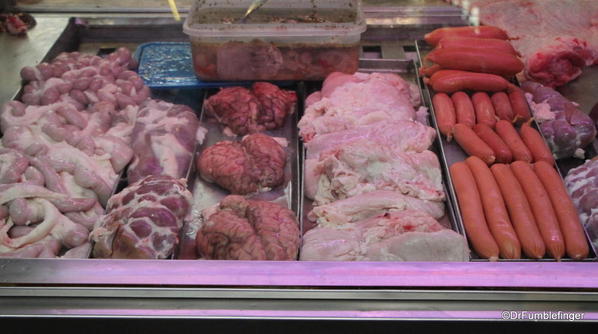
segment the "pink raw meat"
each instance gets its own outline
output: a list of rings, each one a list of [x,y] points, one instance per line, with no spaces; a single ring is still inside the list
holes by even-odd
[[[295,260],[297,255],[300,242],[300,233],[295,215],[291,210],[274,203],[263,201],[246,200],[242,196],[232,195],[224,198],[214,212],[203,211],[205,221],[197,234],[196,240],[198,253],[206,259],[235,260]]]
[[[411,210],[407,210],[388,213],[340,227],[317,227],[307,232],[303,237],[304,241],[301,250],[301,260],[324,261],[469,261],[469,251],[465,238],[459,234],[440,225],[434,218],[423,212]]]
[[[414,120],[416,116],[415,106],[420,105],[420,98],[416,86],[401,79],[398,75],[385,73],[356,73],[352,75],[333,73],[325,81],[320,95],[311,95],[304,115],[298,125],[300,129],[300,134],[305,142],[309,142],[317,135],[345,130],[359,126],[384,121]]]
[[[470,9],[475,7],[479,8],[481,24],[496,26],[506,31],[511,39],[514,47],[521,55],[525,63],[525,74],[529,78],[551,87],[555,87],[563,85],[579,76],[584,67],[594,64],[598,61],[598,1],[590,0],[510,0],[494,1],[477,1]]]

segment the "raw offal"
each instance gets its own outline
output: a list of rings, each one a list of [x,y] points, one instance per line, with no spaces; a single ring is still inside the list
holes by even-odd
[[[218,93],[212,96],[205,101],[204,107],[207,113],[212,116],[225,127],[224,133],[232,135],[242,135],[280,128],[284,123],[288,115],[293,113],[297,99],[295,92],[280,89],[275,85],[265,82],[257,82],[252,85],[251,90],[243,87],[230,87],[221,89]]]
[[[354,141],[366,139],[374,143],[378,143],[382,145],[392,145],[401,150],[407,152],[422,152],[428,149],[434,140],[436,135],[434,129],[421,123],[408,120],[399,120],[401,121],[379,122],[355,127],[351,129],[319,135],[305,145],[307,149],[307,158],[312,158],[317,157],[322,153],[334,149],[335,147],[348,144]]]
[[[322,91],[311,94],[306,100],[306,110],[298,125],[300,135],[306,143],[318,135],[350,129],[358,126],[370,124],[382,121],[386,122],[417,119],[415,107],[419,106],[421,102],[417,86],[406,81],[397,75],[386,73],[356,73],[352,75],[335,72],[328,76],[323,84]]]
[[[119,193],[111,198],[107,207],[107,214],[103,216],[98,225],[91,233],[91,238],[95,243],[93,251],[94,257],[103,258],[154,259],[166,259],[172,255],[178,242],[179,232],[186,220],[190,219],[192,195],[187,189],[185,180],[163,175],[157,176],[151,175],[129,186]]]
[[[423,212],[411,210],[405,210],[388,213],[340,227],[317,227],[304,234],[300,260],[310,261],[469,261],[469,250],[465,238],[459,234],[440,225],[434,218]]]
[[[245,137],[239,142],[223,141],[209,147],[203,151],[197,160],[197,167],[202,178],[209,182],[214,182],[234,194],[247,194],[270,189],[284,183],[284,168],[286,164],[287,154],[282,146],[273,138],[264,134],[252,134]]]
[[[223,80],[232,81],[255,80],[321,80],[334,71],[352,73],[358,70],[359,46],[355,45],[344,46],[320,44],[311,46],[300,43],[293,45],[277,45],[258,40],[246,42],[233,41],[219,44],[198,42],[192,44],[194,68],[199,77],[203,80]]]
[[[204,221],[196,236],[197,250],[201,257],[205,259],[234,260],[296,260],[300,242],[300,232],[295,214],[290,210],[277,204],[269,202],[248,200],[238,195],[232,195],[224,198],[217,208],[211,208],[204,210],[202,214]]]
[[[181,107],[149,99],[149,89],[132,69],[137,66],[128,49],[121,48],[104,58],[77,52],[61,54],[51,62],[23,68],[20,74],[26,83],[21,101],[10,101],[3,106],[0,115],[0,128],[3,134],[0,144],[0,225],[1,233],[0,257],[88,257],[91,247],[88,234],[98,223],[121,173],[133,158],[134,152],[140,157],[156,158],[162,169],[153,173],[169,173],[178,168],[177,162],[189,167],[196,137],[197,121],[190,111]],[[138,142],[140,135],[172,137],[167,143],[169,150],[158,150],[152,145],[151,157],[146,147],[131,146],[132,133]],[[175,140],[180,140],[187,153],[187,163],[181,162],[186,158],[172,153]],[[169,114],[163,109],[181,111],[180,115]],[[144,122],[133,131],[137,121]],[[142,133],[149,128],[156,131]]]
[[[434,201],[424,200],[404,195],[398,192],[383,190],[376,190],[327,204],[315,207],[308,215],[309,220],[315,221],[321,226],[337,226],[352,223],[388,212],[405,210],[409,209],[424,212],[436,219],[441,219],[444,215],[444,203],[439,201]]]
[[[62,53],[49,63],[42,63],[34,67],[30,66],[24,67],[21,71],[21,76],[28,84],[24,86],[23,102],[29,105],[47,105],[59,102],[68,102],[81,111],[98,103],[109,104],[115,109],[120,109],[141,104],[150,96],[150,91],[143,81],[132,69],[136,68],[137,63],[132,57],[130,51],[124,48],[120,48],[104,58],[98,56],[76,52],[68,53]]]
[[[445,197],[443,189],[439,162],[437,157],[432,151],[414,152],[404,152],[391,145],[382,145],[366,140],[362,140],[338,147],[334,150],[320,155],[319,159],[306,159],[305,164],[305,188],[306,196],[314,200],[317,205],[326,204],[342,199],[377,190],[387,190],[396,191],[422,200],[443,201]]]

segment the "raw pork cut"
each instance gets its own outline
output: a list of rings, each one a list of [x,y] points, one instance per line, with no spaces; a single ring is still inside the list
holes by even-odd
[[[327,261],[469,261],[469,250],[465,238],[459,234],[440,225],[434,218],[423,212],[411,210],[393,212],[339,227],[317,227],[304,234],[300,260]]]
[[[434,201],[424,200],[404,195],[398,192],[383,190],[376,190],[327,204],[315,207],[308,215],[309,219],[317,222],[319,226],[341,225],[358,221],[388,212],[393,211],[407,210],[408,209],[420,211],[431,215],[434,219],[439,219],[444,216],[444,203],[439,201]]]
[[[568,100],[556,91],[550,88],[534,82],[528,81],[522,84],[522,88],[526,91],[530,106],[534,114],[534,117],[539,124],[543,134],[556,158],[573,157],[584,158],[584,148],[593,141],[596,136],[597,131],[593,121],[588,115],[578,109],[575,104]]]
[[[231,195],[224,198],[216,209],[207,209],[202,213],[204,221],[197,234],[196,240],[198,253],[205,259],[236,260],[295,260],[300,243],[300,233],[296,217],[292,211],[272,202],[247,200],[237,195]]]
[[[190,219],[192,195],[187,189],[185,180],[163,175],[157,176],[151,175],[129,186],[119,193],[111,198],[107,207],[107,214],[103,216],[98,225],[91,233],[91,239],[96,242],[93,251],[93,256],[101,258],[163,259],[170,257],[173,253],[179,237],[179,231],[182,227],[185,220]]]
[[[417,111],[413,108],[420,105],[419,93],[416,86],[401,79],[398,75],[386,73],[356,73],[352,75],[337,73],[333,73],[327,77],[323,84],[322,91],[310,95],[306,102],[306,110],[298,125],[300,129],[300,134],[305,142],[311,141],[316,135],[346,130],[358,126],[383,121],[415,120]]]
[[[421,123],[407,120],[399,121],[379,122],[362,126],[358,126],[354,128],[342,131],[324,134],[317,136],[305,145],[307,149],[307,158],[319,157],[320,153],[333,149],[338,146],[346,145],[354,141],[366,139],[374,143],[378,143],[382,145],[392,145],[399,149],[406,151],[421,152],[427,150],[432,144],[435,138],[435,133],[434,129]]]
[[[91,107],[98,103],[109,104],[115,109],[122,109],[128,106],[142,104],[150,95],[150,91],[141,78],[133,71],[137,64],[130,51],[124,48],[120,48],[103,58],[98,56],[76,52],[62,53],[49,63],[42,63],[34,67],[28,66],[21,69],[21,77],[29,83],[24,87],[23,102],[29,105],[47,105],[59,102],[66,102],[81,110]]]
[[[185,176],[179,170],[188,168],[192,157],[198,124],[194,114],[187,108],[149,99],[149,89],[135,72],[136,62],[128,50],[121,48],[104,58],[77,52],[63,53],[50,62],[22,69],[21,76],[27,84],[23,90],[22,101],[10,101],[4,105],[0,114],[0,129],[3,134],[0,145],[0,257],[89,257],[89,232],[98,222],[118,180],[120,172],[129,164],[134,154],[131,144],[131,134],[135,137],[136,166],[131,169],[129,183],[144,174],[161,173]],[[118,253],[148,253],[146,248],[136,251],[123,249],[133,245],[132,232],[116,239],[123,243],[114,245]],[[166,198],[164,206],[181,205]],[[153,197],[146,194],[142,207]],[[160,235],[156,234],[156,243],[162,243]],[[132,213],[140,214],[141,209]]]
[[[565,179],[565,183],[573,201],[579,212],[580,219],[593,238],[592,242],[598,246],[598,160],[588,160],[585,164],[570,170]]]
[[[410,196],[426,200],[444,201],[444,194],[439,162],[437,157],[432,151],[414,152],[404,152],[391,145],[382,145],[366,140],[361,140],[339,147],[334,150],[320,155],[319,159],[307,159],[305,163],[305,188],[306,196],[313,199],[317,205],[325,204],[341,199],[376,190],[388,190],[397,191]]]
[[[204,107],[207,113],[217,119],[217,121],[225,126],[225,133],[233,133],[230,135],[245,135],[249,133],[254,133],[266,130],[272,130],[281,127],[284,123],[288,115],[294,112],[295,104],[297,99],[295,92],[280,89],[275,85],[265,82],[257,82],[252,85],[251,90],[243,87],[230,87],[221,89],[218,93],[212,96],[205,101]]]
[[[598,1],[592,0],[493,0],[489,1],[474,1],[470,8],[479,11],[481,24],[495,26],[505,30],[511,39],[512,44],[521,55],[525,64],[525,73],[527,77],[550,87],[555,87],[563,85],[579,76],[583,68],[598,62],[598,26],[596,18],[598,17]]]
[[[197,160],[197,167],[202,178],[209,182],[214,182],[234,194],[247,194],[275,187],[283,183],[284,179],[284,168],[286,164],[287,155],[283,147],[274,139],[267,135],[258,133],[246,136],[239,142],[223,141],[209,147],[203,151]]]
[[[102,204],[106,203],[118,178],[118,174],[134,155],[129,145],[129,134],[133,126],[136,108],[132,106],[117,112],[113,109],[94,112],[80,111],[66,102],[60,102],[44,106],[26,106],[17,101],[11,101],[4,106],[0,119],[0,127],[4,134],[2,141],[2,146],[19,151],[32,158],[32,164],[45,178],[46,186],[52,190],[79,196],[97,198]],[[71,177],[74,182],[64,179]]]
[[[168,175],[174,178],[184,178],[189,170],[196,144],[202,144],[207,130],[199,126],[199,122],[193,110],[184,105],[176,105],[163,101],[150,99],[144,103],[137,116],[132,135],[132,147],[135,153],[133,161],[129,167],[127,175],[129,183],[133,183],[149,175]]]

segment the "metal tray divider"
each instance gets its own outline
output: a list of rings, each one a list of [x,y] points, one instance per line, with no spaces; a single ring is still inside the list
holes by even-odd
[[[449,189],[447,194],[450,199],[449,203],[455,216],[455,222],[459,232],[465,237],[468,238],[463,224],[462,217],[459,207],[458,202],[449,169],[449,165],[446,156],[443,143],[444,139],[437,124],[436,119],[435,110],[432,103],[430,91],[427,85],[424,84],[422,78],[418,77],[418,82],[421,86],[423,92],[422,97],[429,109],[430,113],[429,117],[436,132],[438,145],[438,149],[440,153],[440,159],[443,170],[444,177],[446,181],[445,187]],[[421,41],[417,40],[415,42],[415,46],[419,65],[423,66],[421,47]]]

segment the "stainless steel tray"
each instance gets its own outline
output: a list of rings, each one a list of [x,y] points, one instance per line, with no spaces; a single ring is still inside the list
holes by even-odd
[[[404,79],[412,83],[417,84],[422,101],[422,105],[426,106],[422,80],[417,76],[417,63],[411,60],[397,59],[361,59],[359,71],[368,73],[373,72],[395,73],[400,75]],[[446,195],[445,206],[446,214],[438,221],[444,226],[462,234],[462,226],[457,219],[454,209],[451,196],[448,195],[452,188],[452,184],[446,180],[449,180],[448,169],[443,151],[443,147],[439,141],[440,135],[436,127],[437,135],[430,150],[434,152],[438,157],[442,169],[444,191]],[[307,216],[309,212],[313,209],[313,201],[303,195],[302,198],[302,210],[301,221],[304,228],[303,233],[316,226],[316,223],[309,220]],[[302,175],[304,175],[306,153],[306,149],[302,148]],[[429,112],[426,125],[435,127],[435,120]],[[316,85],[306,92],[306,96],[313,91],[322,88]],[[305,187],[303,178],[301,187]],[[304,194],[303,188],[301,193]]]
[[[299,153],[299,144],[297,127],[299,103],[294,105],[294,112],[288,116],[283,127],[263,132],[271,136],[285,139],[287,143],[285,150],[287,154],[287,162],[285,166],[283,185],[266,192],[262,192],[250,195],[249,198],[277,202],[288,207],[299,217],[300,213],[300,186]],[[229,192],[214,183],[207,182],[200,177],[196,170],[195,162],[193,163],[192,172],[189,179],[189,185],[194,195],[192,219],[183,229],[181,245],[185,251],[183,254],[179,253],[178,259],[190,259],[194,258],[190,247],[194,247],[196,234],[202,222],[201,211],[218,204]],[[206,113],[202,107],[200,115],[200,122],[208,131],[205,139],[202,145],[198,146],[193,162],[207,148],[221,141],[238,141],[243,137],[239,136],[234,137],[226,136],[223,132],[223,127]],[[203,101],[218,91],[211,89],[206,91]],[[286,86],[281,89],[291,89]]]
[[[464,226],[457,198],[449,171],[449,167],[456,162],[464,161],[468,156],[455,141],[449,142],[441,135],[436,122],[436,118],[432,101],[433,92],[427,85],[423,85],[424,96],[425,104],[429,109],[437,134],[440,139],[444,165],[451,201],[453,204],[457,223],[462,234],[467,236]],[[417,40],[415,44],[418,56],[419,64],[423,64],[422,60],[425,56],[432,48],[423,41]],[[587,258],[581,261],[598,261],[596,249],[588,232],[584,227],[585,234],[590,247],[590,252]],[[523,258],[521,259],[499,259],[498,262],[537,262],[541,261],[552,262],[556,262],[556,259],[545,258],[536,260],[532,259]],[[479,261],[486,262],[489,260],[480,258],[472,249],[472,261]],[[561,172],[559,164],[557,160],[556,168],[559,175],[564,176]],[[572,261],[579,262],[579,260],[575,260],[568,258],[564,258],[559,261]],[[532,124],[540,133],[539,128],[534,120]]]

